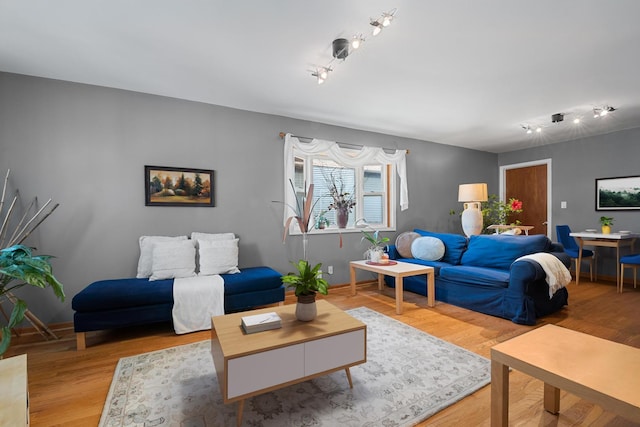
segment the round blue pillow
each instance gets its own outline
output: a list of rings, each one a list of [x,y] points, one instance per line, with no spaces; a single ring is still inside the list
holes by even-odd
[[[434,237],[422,236],[412,241],[411,248],[411,252],[415,258],[427,261],[439,261],[444,257],[445,251],[445,246],[442,240]]]

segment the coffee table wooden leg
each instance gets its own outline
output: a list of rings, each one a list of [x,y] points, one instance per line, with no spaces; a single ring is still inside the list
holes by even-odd
[[[353,388],[352,378],[350,372],[349,368],[347,367],[345,370],[347,377],[350,388]]]
[[[356,295],[356,270],[354,266],[350,266],[350,279],[351,295],[354,296]]]
[[[396,279],[395,293],[396,307],[396,313],[398,314],[402,314],[403,310],[403,277],[399,275]]]
[[[430,308],[435,306],[435,289],[434,272],[432,271],[429,273],[427,273],[427,304]]]
[[[242,419],[244,403],[244,399],[243,399],[239,401],[238,400],[237,415],[237,427],[240,427],[242,423]]]
[[[378,274],[378,290],[381,291],[383,290],[384,280],[384,275],[382,274]]]
[[[509,388],[509,371],[508,366],[493,360],[491,362],[491,427],[508,427],[508,422]]]
[[[553,414],[559,414],[560,404],[560,389],[551,385],[544,383],[544,406],[545,410]]]

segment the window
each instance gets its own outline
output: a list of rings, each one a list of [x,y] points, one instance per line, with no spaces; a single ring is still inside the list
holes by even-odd
[[[363,227],[365,222],[376,229],[385,230],[395,230],[395,167],[391,164],[380,163],[374,160],[367,164],[356,166],[347,165],[332,159],[324,153],[310,154],[304,154],[294,149],[292,153],[293,159],[293,177],[286,175],[287,182],[292,178],[296,193],[300,196],[304,194],[306,185],[314,184],[314,199],[313,218],[317,218],[322,213],[331,221],[330,226],[321,232],[338,231],[336,216],[336,210],[327,209],[333,200],[329,190],[331,182],[335,182],[340,192],[348,193],[348,197],[355,201],[355,205],[350,213],[346,229],[340,229],[341,232],[352,230],[358,230],[358,226]],[[289,190],[287,194],[287,203],[294,206],[293,193]],[[290,232],[295,233],[300,232],[294,220]],[[347,154],[355,155],[360,151],[341,149]]]

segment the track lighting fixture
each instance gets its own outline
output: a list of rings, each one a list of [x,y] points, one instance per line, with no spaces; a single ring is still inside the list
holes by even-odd
[[[332,41],[332,51],[333,59],[324,67],[320,66],[316,67],[311,73],[312,77],[316,77],[318,84],[322,84],[327,79],[329,72],[333,71],[331,64],[336,60],[340,60],[344,61],[354,51],[361,47],[365,40],[365,39],[361,33],[354,35],[351,39],[339,38]],[[376,35],[385,27],[389,26],[394,17],[397,9],[393,9],[392,11],[383,13],[381,17],[376,20],[370,19],[370,25],[375,26],[373,35]]]
[[[551,115],[551,123],[558,123],[563,122],[566,115],[571,114],[571,115],[575,114],[576,116],[572,121],[576,126],[582,122],[582,118],[588,113],[588,109],[586,113],[578,112],[574,112],[556,113]],[[595,106],[592,108],[593,116],[594,118],[598,118],[603,117],[612,112],[616,111],[616,108],[608,105],[601,106],[603,107]],[[524,129],[527,134],[532,134],[534,130],[538,133],[542,132],[543,126],[534,126],[530,124],[521,124],[520,126]]]

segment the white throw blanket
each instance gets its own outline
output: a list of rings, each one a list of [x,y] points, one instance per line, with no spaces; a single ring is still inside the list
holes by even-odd
[[[552,298],[556,291],[564,287],[572,280],[570,272],[558,258],[552,254],[541,252],[519,257],[516,261],[528,259],[538,262],[546,273],[546,280],[549,286],[549,298]]]
[[[191,332],[211,329],[211,316],[224,315],[224,279],[219,275],[209,275],[196,277],[178,278],[174,279],[173,292],[173,300],[174,300],[172,312],[174,329],[177,334],[182,334]]]

